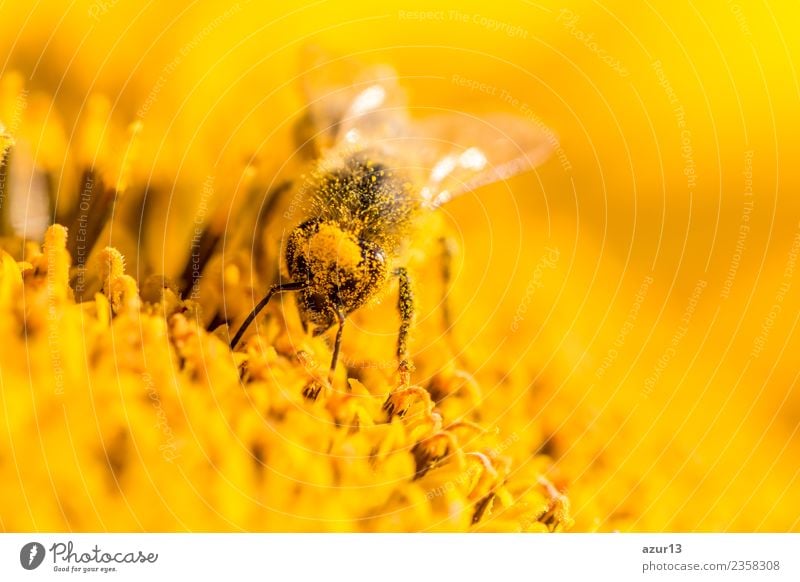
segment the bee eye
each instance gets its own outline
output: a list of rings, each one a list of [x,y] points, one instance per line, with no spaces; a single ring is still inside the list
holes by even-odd
[[[307,261],[304,255],[298,253],[293,256],[294,261],[291,270],[295,278],[299,275],[303,275],[307,276],[309,273],[309,269]]]

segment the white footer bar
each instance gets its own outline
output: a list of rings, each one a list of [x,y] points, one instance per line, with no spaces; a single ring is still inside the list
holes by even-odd
[[[196,575],[203,579],[256,580],[309,580],[321,582],[420,582],[430,580],[537,582],[549,580],[735,580],[800,581],[800,534],[443,534],[115,534],[1,534],[0,539],[0,580],[184,580]]]

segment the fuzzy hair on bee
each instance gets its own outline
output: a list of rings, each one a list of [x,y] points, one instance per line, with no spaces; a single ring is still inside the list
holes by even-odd
[[[380,152],[365,152],[348,155],[339,166],[328,167],[324,165],[315,171],[315,180],[310,192],[309,215],[338,224],[352,232],[357,238],[379,244],[386,252],[395,255],[399,253],[405,235],[409,232],[414,216],[420,211],[420,203],[411,191],[413,186],[408,177],[403,175],[402,171],[395,169],[385,160],[380,161]]]
[[[392,277],[397,277],[399,325],[396,354],[402,383],[408,385],[412,366],[408,353],[409,334],[415,310],[410,274],[402,260],[413,243],[416,218],[466,193],[533,168],[547,158],[552,148],[550,134],[520,117],[501,114],[479,118],[454,114],[412,121],[405,106],[405,96],[392,69],[383,65],[363,70],[339,59],[310,66],[303,85],[308,105],[296,128],[303,141],[297,149],[315,156],[299,190],[305,197],[306,219],[292,229],[285,242],[285,261],[290,281],[275,284],[242,323],[230,344],[235,348],[245,331],[276,292],[298,292],[297,304],[304,327],[313,324],[315,335],[337,326],[328,381],[332,383],[346,317],[378,295]],[[449,265],[442,268],[445,284],[449,278]],[[449,330],[446,305],[442,310]],[[347,80],[342,86],[331,79]]]

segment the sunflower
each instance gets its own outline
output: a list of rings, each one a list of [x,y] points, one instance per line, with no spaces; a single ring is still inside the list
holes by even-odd
[[[245,2],[150,7],[109,1],[85,0],[66,9],[49,2],[0,8],[0,42],[6,63],[0,71],[0,322],[6,342],[0,356],[0,527],[6,531],[798,531],[799,406],[792,353],[798,348],[796,275],[800,233],[793,155],[797,132],[796,41],[786,28],[796,8],[728,2],[711,8],[678,3],[627,12],[590,2],[431,5],[393,1],[370,7],[342,1],[273,8]],[[408,94],[409,114],[513,115],[541,128],[552,154],[536,172],[481,189],[448,205],[425,227],[455,238],[448,286],[430,248],[421,248],[414,274],[417,313],[409,347],[415,367],[408,381],[398,375],[393,346],[399,324],[395,285],[349,318],[337,370],[328,383],[333,338],[306,333],[291,296],[272,301],[234,351],[229,338],[267,289],[282,276],[283,234],[298,222],[291,187],[305,171],[295,144],[306,107],[298,88],[311,72],[297,56],[311,43],[373,65],[391,65]],[[445,332],[440,302],[445,294],[452,326]]]

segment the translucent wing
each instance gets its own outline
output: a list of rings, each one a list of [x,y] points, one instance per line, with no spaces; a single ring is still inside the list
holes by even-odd
[[[346,151],[364,148],[379,150],[414,175],[423,207],[436,208],[460,195],[486,185],[533,169],[547,159],[557,141],[553,132],[541,124],[514,115],[498,114],[480,116],[453,113],[411,122],[408,116],[405,95],[399,86],[395,71],[387,66],[361,67],[350,59],[329,57],[313,46],[305,49],[302,84],[308,105],[300,141],[313,146],[312,156],[318,158],[332,150]]]
[[[309,46],[304,53],[302,86],[307,105],[303,131],[304,140],[312,142],[316,156],[340,144],[373,143],[390,138],[406,131],[408,123],[405,94],[398,85],[396,73],[391,67],[381,65],[365,68],[357,65],[349,59],[327,57],[317,49]]]
[[[439,116],[417,122],[412,126],[418,169],[422,174],[422,188],[420,192],[423,206],[435,209],[456,197],[485,185],[529,171],[542,163],[549,157],[557,140],[552,131],[543,126],[513,115],[496,114],[477,117],[465,114],[452,114],[445,116]]]

